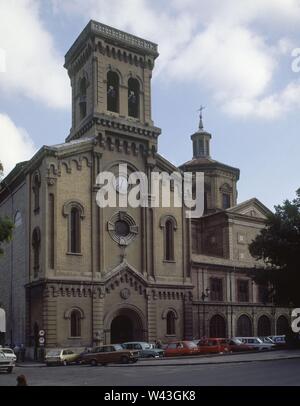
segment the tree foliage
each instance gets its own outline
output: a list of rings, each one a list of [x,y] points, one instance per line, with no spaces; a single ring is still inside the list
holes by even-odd
[[[2,218],[0,216],[0,255],[3,254],[3,250],[1,246],[3,243],[11,241],[13,229],[14,227],[12,222],[8,217]],[[3,166],[1,162],[0,163],[0,181],[3,174]]]
[[[291,201],[287,200],[281,205],[275,206],[275,213],[270,214],[266,222],[266,226],[249,246],[250,253],[257,259],[264,260],[267,265],[266,269],[257,271],[253,273],[253,277],[256,282],[262,284],[266,284],[270,283],[273,287],[274,300],[277,305],[286,305],[291,304],[296,305],[300,304],[300,188],[296,193],[296,198]]]
[[[3,253],[3,250],[1,246],[3,243],[11,241],[12,237],[13,228],[14,228],[13,224],[9,218],[8,217],[2,218],[0,216],[0,255],[4,254]]]

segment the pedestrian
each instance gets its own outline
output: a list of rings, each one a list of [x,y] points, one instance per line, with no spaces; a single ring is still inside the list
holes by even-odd
[[[28,386],[26,378],[24,375],[19,375],[16,380],[17,380],[17,385],[15,386]]]
[[[24,345],[25,344],[21,344],[20,349],[20,358],[21,362],[25,362],[26,349]]]
[[[17,345],[15,345],[13,349],[14,352],[17,358],[17,362],[19,362],[20,358],[20,347]]]

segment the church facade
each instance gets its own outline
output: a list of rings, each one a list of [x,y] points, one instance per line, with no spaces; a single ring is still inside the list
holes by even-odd
[[[268,209],[256,198],[237,204],[237,184],[240,173],[238,169],[213,160],[210,153],[211,135],[204,130],[201,119],[198,131],[192,135],[193,159],[177,168],[158,153],[157,144],[161,130],[153,125],[151,111],[151,78],[158,52],[156,44],[91,20],[65,56],[65,66],[71,81],[72,95],[72,127],[64,144],[42,147],[30,161],[19,163],[0,185],[0,215],[12,217],[15,223],[14,238],[5,248],[5,254],[0,259],[0,303],[6,318],[6,332],[2,342],[21,344],[33,349],[39,345],[39,330],[45,330],[45,348],[66,347],[81,347],[134,340],[159,340],[190,339],[206,336],[244,336],[278,334],[285,333],[290,323],[290,309],[277,307],[267,302],[266,287],[257,286],[248,275],[248,271],[260,265],[249,254],[248,245],[264,225]],[[187,219],[183,207],[98,207],[96,199],[99,188],[97,177],[100,172],[109,171],[117,176],[116,191],[121,194],[120,184],[127,185],[126,175],[119,174],[119,164],[127,165],[128,173],[143,172],[149,177],[154,172],[203,172],[205,181],[204,214],[200,219]],[[149,186],[149,201],[152,192]]]

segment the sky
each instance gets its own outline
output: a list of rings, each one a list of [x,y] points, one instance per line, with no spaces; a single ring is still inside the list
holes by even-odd
[[[155,42],[159,45],[159,54],[152,81],[152,106],[155,125],[163,129],[159,141],[159,153],[178,166],[192,158],[191,134],[197,130],[199,105],[207,106],[204,112],[204,126],[212,135],[211,155],[213,159],[240,168],[241,176],[238,186],[240,203],[255,196],[270,208],[287,198],[292,199],[300,185],[300,121],[300,0],[68,0],[0,0],[0,158],[7,174],[17,162],[29,159],[41,146],[62,143],[67,136],[71,125],[71,92],[68,75],[63,66],[65,54],[91,18]]]

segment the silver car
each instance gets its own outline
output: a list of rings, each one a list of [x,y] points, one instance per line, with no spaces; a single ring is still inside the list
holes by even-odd
[[[141,358],[160,358],[164,357],[164,351],[163,349],[153,348],[152,345],[146,342],[128,342],[122,344],[122,347],[128,350],[138,350],[140,359]]]
[[[1,350],[6,356],[8,358],[15,362],[17,361],[17,357],[13,350],[10,348],[0,348],[0,352]]]
[[[259,351],[273,350],[275,347],[274,343],[268,343],[264,342],[258,337],[234,337],[237,339],[241,341],[245,344]]]
[[[7,373],[12,373],[13,369],[15,365],[15,362],[11,359],[7,357],[6,357],[5,353],[1,350],[0,351],[0,370],[6,370]]]

